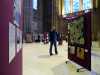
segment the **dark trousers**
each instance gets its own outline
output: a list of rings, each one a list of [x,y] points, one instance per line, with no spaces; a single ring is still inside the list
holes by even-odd
[[[55,50],[55,54],[59,53],[57,51],[57,44],[55,40],[54,42],[50,42],[50,48],[49,53],[52,54],[52,47],[54,44]]]

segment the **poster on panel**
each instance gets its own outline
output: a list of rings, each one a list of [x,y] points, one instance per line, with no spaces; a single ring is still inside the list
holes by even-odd
[[[15,55],[15,26],[11,23],[9,21],[9,62],[10,64],[13,59],[14,59]]]
[[[20,48],[20,33],[18,27],[17,29],[17,52],[19,52]]]
[[[22,31],[20,29],[20,51],[22,48]]]
[[[21,0],[13,0],[14,6],[13,5],[14,10],[13,8],[13,13],[14,25],[15,23],[18,27],[20,24],[21,12]]]
[[[22,31],[21,30],[17,28],[17,54],[22,48]]]
[[[73,36],[71,37],[70,38],[71,43],[84,44],[85,40],[84,42],[84,37],[83,32],[84,34],[83,29],[83,25],[84,27],[83,22],[83,17],[78,18],[80,19],[75,20],[71,23],[70,24],[70,36]]]

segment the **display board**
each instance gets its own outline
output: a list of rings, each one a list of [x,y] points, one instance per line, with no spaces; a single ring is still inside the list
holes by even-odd
[[[21,23],[21,19],[22,15],[21,17],[22,14],[21,10],[22,12],[22,7],[21,6],[22,0],[13,0],[13,10],[12,8],[13,14],[10,15],[12,16],[11,19],[13,20],[9,21],[9,63],[11,63],[16,56],[17,53],[21,50],[22,46],[22,34]]]
[[[89,70],[91,70],[91,13],[89,12],[87,13],[86,13],[83,15],[77,17],[72,20],[71,18],[68,25],[69,34],[68,37],[68,58],[73,61],[85,68]]]

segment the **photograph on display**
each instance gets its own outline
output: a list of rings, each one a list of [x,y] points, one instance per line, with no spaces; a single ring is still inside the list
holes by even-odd
[[[14,25],[15,23],[18,27],[20,24],[18,23],[20,23],[21,11],[21,0],[13,0],[14,4],[13,9],[13,13]]]
[[[11,23],[9,23],[9,63],[11,63],[11,62],[14,58],[15,56],[15,51],[16,53],[15,49],[16,51],[15,46],[15,26]]]
[[[84,50],[85,52],[84,48],[77,47],[77,57],[80,59],[84,60],[85,59]]]
[[[22,48],[22,31],[20,29],[20,51]]]
[[[70,37],[70,41],[72,44],[77,43],[78,44],[82,44],[83,45],[85,41],[84,38],[84,31],[83,33],[84,28],[83,25],[84,27],[83,21],[83,17],[81,17],[77,19],[70,23],[69,25],[70,31],[69,29]]]
[[[22,46],[22,31],[21,30],[17,28],[17,52],[19,52],[21,50]]]
[[[69,50],[70,54],[75,54],[75,46],[69,46],[70,52]]]
[[[20,48],[20,33],[18,27],[17,29],[17,52],[19,52]]]

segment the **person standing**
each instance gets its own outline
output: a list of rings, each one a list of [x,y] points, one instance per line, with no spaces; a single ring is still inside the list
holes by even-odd
[[[49,33],[49,37],[50,45],[50,49],[49,50],[50,56],[53,55],[52,51],[52,47],[54,44],[55,50],[55,54],[58,54],[57,49],[57,33],[54,27]]]

